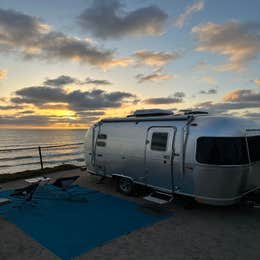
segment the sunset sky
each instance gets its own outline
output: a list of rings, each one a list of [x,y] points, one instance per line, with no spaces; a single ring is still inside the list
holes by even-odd
[[[43,1],[27,0],[0,0],[0,127],[43,128],[85,128],[103,117],[126,116],[136,109],[147,108],[164,108],[174,110],[193,108],[218,113],[247,117],[260,121],[260,0],[184,0],[142,1],[98,0],[94,1],[82,0],[47,0]]]

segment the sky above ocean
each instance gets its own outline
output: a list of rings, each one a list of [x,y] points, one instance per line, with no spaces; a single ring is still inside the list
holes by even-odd
[[[50,1],[18,0],[0,0],[0,127],[12,127],[31,128],[36,127],[85,128],[104,117],[125,116],[137,109],[150,108],[163,108],[175,111],[181,109],[198,109],[216,113],[246,117],[260,121],[260,76],[259,72],[260,62],[259,58],[260,46],[260,0],[247,1],[241,0],[220,1],[198,0],[166,0],[162,1],[148,0],[141,1],[105,0],[90,1],[86,0],[54,0]]]

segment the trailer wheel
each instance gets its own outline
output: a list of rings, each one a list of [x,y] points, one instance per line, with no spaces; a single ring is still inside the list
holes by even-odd
[[[117,179],[117,190],[122,193],[126,195],[131,195],[133,193],[134,189],[134,185],[132,181],[128,178],[121,177]]]

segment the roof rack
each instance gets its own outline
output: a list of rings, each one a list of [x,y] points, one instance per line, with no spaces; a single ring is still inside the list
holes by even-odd
[[[131,116],[133,117],[119,118],[109,118],[103,119],[99,122],[101,123],[103,123],[110,122],[108,123],[115,122],[134,122],[139,123],[137,122],[160,121],[185,121],[192,117],[192,115],[180,115],[176,116],[164,116],[166,117],[158,116],[159,117],[154,116],[148,117],[137,117]]]
[[[134,113],[123,118],[105,118],[100,121],[100,123],[111,122],[134,122],[139,123],[137,122],[154,121],[183,121],[190,120],[194,118],[194,115],[205,115],[209,113],[205,111],[181,110],[179,111],[183,113],[174,114],[171,110],[155,109],[145,109],[141,110],[136,110]]]
[[[173,112],[169,110],[157,109],[144,109],[140,110],[137,110],[131,115],[126,116],[129,117],[144,117],[161,116],[166,116],[173,115]]]
[[[185,109],[187,110],[183,109],[185,110],[180,110],[181,113],[182,111],[184,115],[194,115],[201,114],[205,114],[205,115],[209,113],[206,111],[201,111],[197,110]]]

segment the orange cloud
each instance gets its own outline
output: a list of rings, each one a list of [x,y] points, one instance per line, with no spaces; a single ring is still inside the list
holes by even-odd
[[[228,56],[229,63],[218,67],[216,69],[221,71],[232,70],[238,70],[242,68],[246,63],[256,58],[260,51],[260,22],[251,22],[243,23],[236,21],[230,21],[223,24],[210,23],[201,24],[192,28],[192,31],[195,35],[199,43],[196,49],[198,51],[208,51],[210,52]]]
[[[113,59],[110,61],[106,63],[105,61],[104,64],[100,65],[101,68],[105,69],[118,66],[123,67],[127,67],[130,63],[134,62],[132,61],[134,60],[128,57],[124,58]]]
[[[213,66],[212,69],[216,71],[222,72],[229,71],[237,71],[241,70],[241,64],[236,64],[229,63],[220,65],[216,66]]]
[[[163,66],[168,63],[172,60],[182,57],[180,56],[182,55],[176,52],[159,52],[144,50],[139,50],[134,53],[134,55],[137,59],[139,63],[151,66],[155,66],[159,67]]]
[[[156,82],[170,79],[176,77],[175,75],[168,74],[164,74],[157,71],[155,72],[147,75],[141,74],[136,75],[136,79],[137,78],[139,83],[147,82],[148,81],[152,82]]]
[[[259,102],[260,100],[260,93],[252,90],[250,89],[237,89],[239,90],[235,90],[228,93],[223,97],[223,100],[227,102]]]
[[[7,75],[7,71],[5,70],[0,70],[0,80],[4,79]]]
[[[260,86],[260,79],[256,79],[255,81],[254,79],[255,84],[259,86]]]

